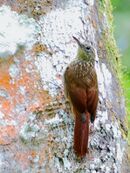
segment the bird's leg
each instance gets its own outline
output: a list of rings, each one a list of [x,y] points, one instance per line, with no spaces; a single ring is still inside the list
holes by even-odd
[[[93,133],[94,131],[94,123],[96,116],[96,110],[93,114],[93,115],[90,116],[90,133]]]
[[[86,115],[87,114],[83,113],[81,115],[81,122],[84,123],[86,122]]]
[[[91,123],[90,121],[90,134],[94,132],[94,123]]]

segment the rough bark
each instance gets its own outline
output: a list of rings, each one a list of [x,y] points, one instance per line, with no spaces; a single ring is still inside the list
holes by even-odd
[[[127,158],[127,150],[125,116],[125,105],[119,81],[118,62],[118,55],[112,33],[111,18],[111,5],[109,0],[95,1],[97,0],[72,0],[36,1],[32,0],[24,2],[19,0],[13,1],[1,1],[1,7],[3,4],[11,6],[12,11],[18,12],[13,14],[19,16],[14,19],[19,21],[22,14],[26,15],[23,20],[29,20],[35,27],[34,32],[35,36],[30,42],[29,38],[21,43],[16,43],[17,50],[11,52],[7,50],[1,53],[0,84],[0,117],[1,121],[0,128],[1,135],[0,136],[0,172],[11,173],[17,172],[28,173],[34,173],[38,172],[45,173],[71,173],[85,173],[129,173],[129,161]],[[69,106],[65,101],[63,87],[63,74],[66,67],[76,56],[77,46],[72,37],[77,36],[81,41],[90,43],[95,47],[96,55],[96,62],[95,67],[98,75],[99,93],[99,102],[97,114],[94,127],[94,132],[90,134],[89,147],[91,152],[82,160],[77,160],[73,150],[73,137],[74,123]]]

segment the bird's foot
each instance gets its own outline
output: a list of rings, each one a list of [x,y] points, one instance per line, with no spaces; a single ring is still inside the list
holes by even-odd
[[[90,123],[90,134],[94,132],[94,124],[92,123]]]
[[[88,155],[87,158],[89,161],[93,161],[94,159],[93,153],[92,150],[89,149],[88,151]]]
[[[83,113],[81,115],[81,121],[82,123],[86,123],[86,115],[87,114]]]

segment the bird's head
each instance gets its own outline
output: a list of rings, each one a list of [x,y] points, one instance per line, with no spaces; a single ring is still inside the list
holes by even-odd
[[[93,47],[87,44],[84,44],[79,41],[76,37],[73,37],[74,39],[77,43],[79,47],[78,50],[78,56],[77,54],[78,58],[78,59],[87,60],[85,61],[90,61],[94,62],[95,58],[95,51]]]

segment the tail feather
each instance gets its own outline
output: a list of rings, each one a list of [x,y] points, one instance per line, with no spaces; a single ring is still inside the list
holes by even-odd
[[[81,157],[85,156],[86,153],[88,153],[88,145],[89,129],[89,120],[90,116],[89,118],[90,114],[87,112],[85,113],[84,113],[81,115],[80,116],[77,112],[76,114],[74,133],[74,149],[77,155],[77,156]],[[82,118],[82,116],[85,116],[85,118]],[[84,120],[86,121],[82,121],[82,119]]]

